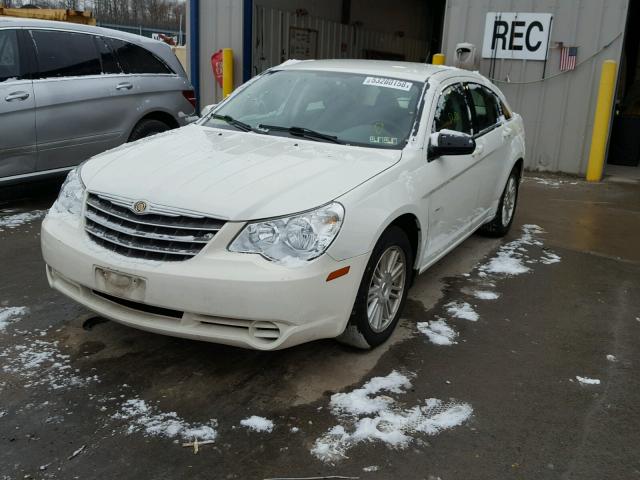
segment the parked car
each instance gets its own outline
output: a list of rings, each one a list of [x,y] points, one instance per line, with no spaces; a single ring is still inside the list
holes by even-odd
[[[139,36],[102,28],[59,22],[0,17],[0,186],[68,171],[91,156],[124,143],[184,125],[195,110],[195,94],[182,67],[168,45]]]
[[[483,76],[469,71],[412,63],[332,60],[291,63],[271,69],[235,92],[196,124],[96,156],[69,174],[59,198],[42,224],[42,249],[51,286],[101,315],[134,327],[159,333],[264,350],[279,349],[316,339],[334,337],[358,347],[371,348],[387,340],[397,324],[414,274],[423,272],[478,229],[493,236],[505,235],[513,221],[525,150],[523,119],[511,111],[502,93]]]

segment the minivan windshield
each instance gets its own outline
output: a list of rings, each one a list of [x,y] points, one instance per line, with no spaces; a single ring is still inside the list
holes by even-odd
[[[416,117],[423,83],[386,77],[339,72],[278,70],[267,73],[244,88],[218,108],[200,124],[207,126],[275,135],[301,137],[311,140],[379,148],[401,149],[406,144]]]

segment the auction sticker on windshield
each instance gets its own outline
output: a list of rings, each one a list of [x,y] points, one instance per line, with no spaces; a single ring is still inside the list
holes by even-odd
[[[401,80],[379,77],[366,77],[363,83],[364,85],[381,86],[379,87],[391,88],[405,91],[409,91],[414,83]]]

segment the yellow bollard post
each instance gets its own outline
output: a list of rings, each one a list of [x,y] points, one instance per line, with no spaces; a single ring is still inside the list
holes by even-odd
[[[233,50],[229,48],[223,48],[222,66],[222,70],[223,76],[222,87],[223,99],[230,95],[233,90]]]
[[[435,65],[444,65],[445,63],[446,58],[444,54],[440,53],[437,53],[433,55],[432,64]]]
[[[596,107],[589,159],[587,170],[586,180],[592,182],[599,182],[602,178],[606,154],[606,148],[612,114],[616,76],[617,63],[613,60],[606,60],[603,64]]]

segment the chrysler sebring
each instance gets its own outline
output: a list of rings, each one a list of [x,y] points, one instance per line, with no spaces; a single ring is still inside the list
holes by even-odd
[[[372,348],[384,342],[397,326],[411,281],[477,230],[493,236],[505,235],[513,221],[525,152],[523,122],[494,85],[478,73],[417,63],[330,60],[289,62],[269,70],[243,85],[192,125],[128,144],[95,156],[70,173],[42,226],[42,248],[50,286],[106,318],[152,332],[263,350],[280,349],[316,339],[335,338],[360,348]]]

